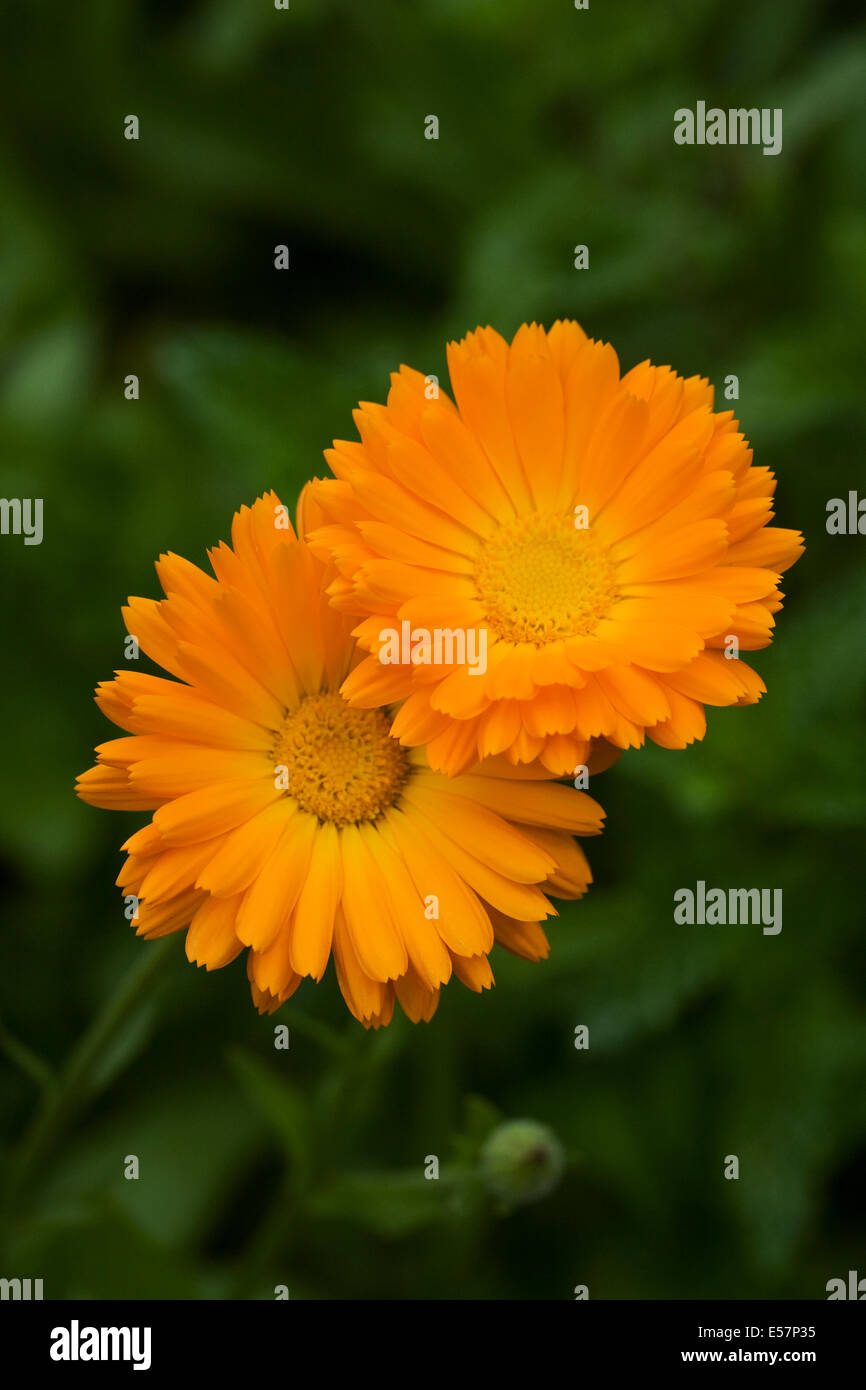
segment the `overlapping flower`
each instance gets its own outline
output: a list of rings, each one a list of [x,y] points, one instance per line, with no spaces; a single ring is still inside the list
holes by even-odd
[[[672,749],[704,736],[704,705],[752,704],[765,687],[738,653],[767,646],[781,601],[780,575],[803,550],[799,533],[770,526],[774,479],[753,457],[731,413],[715,413],[709,383],[645,363],[622,376],[612,347],[589,340],[576,323],[559,322],[549,331],[524,325],[511,344],[484,328],[448,349],[454,401],[414,370],[395,372],[386,406],[363,405],[356,414],[361,442],[338,442],[327,455],[335,478],[313,482],[302,496],[297,534],[274,492],[235,514],[231,543],[210,551],[213,577],[173,554],[157,562],[164,600],[131,599],[123,616],[141,648],[170,678],[127,669],[97,688],[99,708],[126,733],[98,747],[96,766],[78,778],[78,794],[93,805],[153,814],[123,845],[128,854],[117,883],[136,906],[135,929],[148,939],[185,929],[188,958],[214,970],[245,951],[253,999],[263,1013],[289,999],[305,976],[320,980],[331,959],[347,1006],[367,1027],[389,1022],[396,1000],[412,1020],[430,1019],[451,976],[478,991],[494,982],[489,958],[494,942],[533,962],[549,951],[541,923],[555,911],[548,896],[580,897],[592,878],[577,836],[599,833],[604,812],[591,797],[556,779],[602,768],[646,736]],[[382,661],[386,634],[400,628],[462,634],[487,654],[482,668],[449,642],[445,660]]]
[[[222,544],[210,553],[215,578],[172,553],[156,564],[165,599],[131,599],[123,617],[142,650],[175,679],[126,670],[97,688],[99,708],[127,734],[97,747],[97,765],[78,779],[78,795],[96,806],[154,813],[125,843],[127,857],[117,883],[137,904],[136,931],[150,940],[187,927],[187,956],[210,969],[221,967],[249,948],[248,971],[254,1002],[269,1012],[291,996],[305,975],[320,980],[331,957],[347,1006],[366,1025],[389,1022],[396,998],[411,1020],[429,1019],[451,975],[475,991],[494,983],[488,955],[495,942],[532,961],[548,954],[542,921],[555,912],[547,896],[580,897],[592,879],[584,854],[573,836],[600,833],[602,809],[584,792],[556,784],[543,767],[518,770],[497,759],[453,780],[429,769],[422,750],[407,751],[389,734],[390,714],[350,707],[338,690],[358,656],[346,619],[328,604],[324,592],[325,569],[295,532],[273,492],[234,517],[231,548]]]

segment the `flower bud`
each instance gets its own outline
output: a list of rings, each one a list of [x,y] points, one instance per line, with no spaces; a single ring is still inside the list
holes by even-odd
[[[505,1122],[492,1131],[483,1145],[480,1157],[481,1174],[490,1190],[511,1205],[518,1205],[538,1200],[552,1191],[559,1181],[565,1162],[563,1149],[555,1134],[548,1126],[531,1119],[518,1119]]]

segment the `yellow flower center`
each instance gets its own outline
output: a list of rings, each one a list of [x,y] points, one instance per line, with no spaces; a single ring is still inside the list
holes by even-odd
[[[339,826],[375,819],[395,800],[406,779],[409,764],[405,750],[389,733],[390,721],[381,710],[354,709],[337,693],[325,693],[306,697],[297,709],[288,713],[274,746],[274,765],[288,769],[288,793],[302,809]]]
[[[534,513],[499,527],[484,544],[474,570],[479,600],[485,609],[487,623],[498,636],[511,642],[532,642],[540,645],[570,636],[590,635],[617,597],[615,566],[607,551],[586,528],[576,528],[572,516]]]

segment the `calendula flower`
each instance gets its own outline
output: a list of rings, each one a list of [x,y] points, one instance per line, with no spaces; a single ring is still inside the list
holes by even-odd
[[[209,553],[215,578],[173,553],[156,563],[165,600],[131,599],[123,617],[141,649],[175,680],[125,669],[97,688],[97,703],[126,734],[97,747],[97,765],[78,778],[78,795],[92,805],[154,814],[124,845],[128,857],[117,881],[134,906],[137,933],[149,940],[185,928],[188,959],[215,970],[249,947],[248,975],[259,1012],[271,1012],[294,993],[304,975],[320,980],[331,957],[350,1012],[370,1027],[389,1022],[396,998],[411,1020],[429,1019],[451,974],[476,992],[494,983],[488,956],[494,941],[533,961],[549,949],[541,922],[554,912],[545,892],[579,897],[592,879],[585,857],[571,833],[598,834],[603,812],[589,796],[551,781],[543,767],[519,769],[490,764],[452,782],[430,769],[421,751],[408,752],[390,734],[391,713],[351,707],[338,692],[358,656],[347,618],[328,605],[325,568],[294,530],[279,499],[272,492],[233,517],[232,547],[222,544]]]
[[[645,362],[622,375],[613,347],[589,339],[576,322],[556,322],[548,333],[536,324],[521,327],[511,344],[486,327],[447,347],[454,403],[433,380],[405,367],[393,375],[387,406],[363,403],[355,415],[361,443],[338,441],[326,455],[335,477],[312,485],[329,522],[310,537],[316,552],[332,557],[340,573],[329,589],[335,606],[356,619],[355,634],[368,655],[348,676],[342,691],[358,708],[402,700],[391,731],[407,746],[425,745],[431,766],[454,775],[479,759],[502,754],[514,764],[538,760],[559,776],[587,762],[592,741],[602,738],[618,749],[641,745],[646,734],[662,747],[681,748],[705,734],[705,705],[753,704],[766,687],[738,654],[767,646],[781,601],[779,576],[802,552],[800,533],[770,526],[774,480],[767,467],[758,467],[731,411],[715,412],[709,382]],[[474,669],[454,646],[452,662],[394,661],[391,633],[405,623],[409,634],[439,627],[465,632],[465,650],[486,649],[486,670]]]

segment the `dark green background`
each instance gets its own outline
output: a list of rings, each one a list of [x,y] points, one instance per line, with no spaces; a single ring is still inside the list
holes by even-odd
[[[826,535],[826,500],[864,486],[863,321],[866,308],[866,43],[855,4],[601,1],[578,13],[568,0],[294,0],[287,14],[263,0],[9,2],[1,16],[0,450],[3,495],[45,498],[44,544],[1,537],[2,599],[2,1113],[4,1164],[16,1195],[4,1222],[0,1275],[44,1278],[45,1297],[270,1297],[280,1282],[296,1297],[569,1298],[579,1282],[596,1298],[824,1297],[826,1280],[866,1266],[864,932],[864,538]],[[632,752],[593,786],[608,811],[608,832],[589,846],[597,883],[552,929],[552,960],[536,967],[496,954],[497,990],[480,998],[452,984],[432,1024],[367,1034],[347,1016],[331,973],[270,1021],[252,1011],[242,962],[210,976],[185,964],[180,936],[161,948],[134,940],[114,885],[120,843],[139,822],[76,802],[71,782],[110,731],[89,696],[124,659],[120,605],[128,594],[156,595],[153,559],[168,548],[201,562],[237,507],[273,485],[291,503],[333,436],[351,437],[354,402],[385,397],[388,372],[404,361],[445,378],[444,342],[488,321],[510,336],[521,321],[571,315],[616,347],[625,368],[646,357],[714,380],[740,376],[739,416],[761,462],[779,473],[778,522],[805,529],[808,551],[789,578],[775,646],[754,659],[770,690],[757,708],[711,712],[706,741],[684,753]],[[556,1130],[573,1160],[556,1192],[537,1204],[503,1212],[478,1189],[474,1156],[494,1109],[505,1117],[534,1116]],[[672,893],[696,882],[784,889],[784,931],[674,925]],[[784,149],[676,147],[672,112],[696,103],[784,108]],[[40,1065],[21,1045],[65,1072],[34,1132]],[[274,1021],[291,1024],[290,1052],[273,1051]],[[440,1155],[442,1182],[421,1179],[426,1154]],[[290,245],[291,271],[273,271],[274,244]],[[124,375],[140,375],[141,401],[123,400]],[[740,1155],[740,1181],[723,1180],[724,1155]],[[590,1025],[590,1052],[574,1051],[575,1024]],[[574,244],[589,244],[590,270],[573,270]],[[140,116],[140,141],[122,139],[126,114]],[[139,1182],[121,1176],[129,1153],[140,1156]],[[428,113],[441,121],[439,142],[422,138]]]

